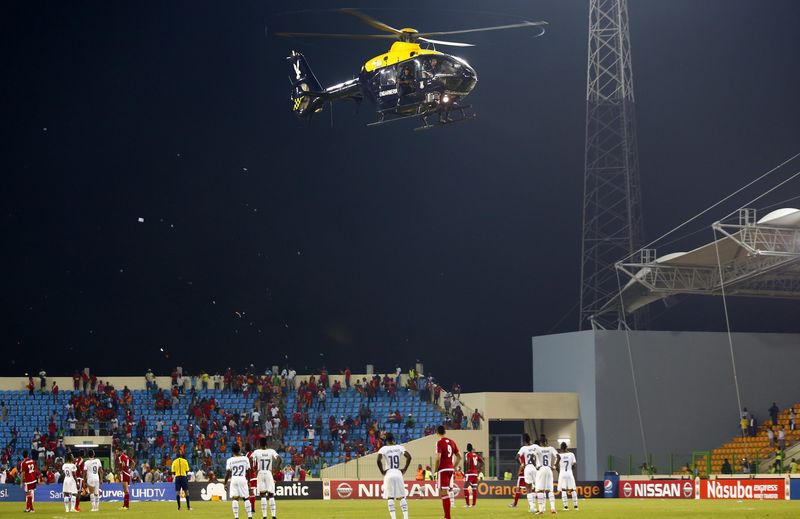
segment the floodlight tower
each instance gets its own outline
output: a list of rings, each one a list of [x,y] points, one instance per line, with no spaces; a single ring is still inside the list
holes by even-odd
[[[590,321],[590,317],[618,292],[618,282],[614,264],[636,251],[641,244],[642,227],[637,144],[635,125],[633,81],[627,0],[590,0],[586,102],[585,169],[583,215],[580,314],[579,330],[588,327],[617,327],[619,316],[609,316]]]

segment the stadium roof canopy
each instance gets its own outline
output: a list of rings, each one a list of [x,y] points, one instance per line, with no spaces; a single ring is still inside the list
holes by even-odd
[[[800,209],[785,208],[773,211],[757,221],[755,209],[741,209],[738,224],[713,223],[712,228],[722,238],[687,252],[673,252],[657,258],[656,249],[643,249],[638,262],[621,262],[617,264],[623,286],[620,294],[609,300],[592,320],[593,324],[597,323],[597,317],[612,313],[631,313],[651,303],[679,294],[723,295],[738,296],[800,299]]]

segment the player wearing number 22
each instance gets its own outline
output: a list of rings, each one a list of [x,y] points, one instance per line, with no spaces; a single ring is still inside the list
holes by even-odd
[[[262,437],[259,441],[259,449],[254,450],[251,456],[251,460],[253,468],[257,473],[257,481],[256,492],[261,498],[262,519],[266,519],[268,501],[272,518],[276,519],[275,483],[274,482],[272,471],[280,468],[281,463],[281,459],[275,450],[267,448],[267,437]]]
[[[234,443],[232,447],[232,452],[233,456],[227,459],[226,464],[226,474],[224,484],[229,493],[229,498],[231,499],[234,519],[239,519],[239,500],[243,500],[248,519],[252,519],[252,510],[249,498],[249,493],[247,476],[251,466],[250,461],[246,456],[241,455],[241,450],[238,444]]]
[[[445,519],[451,519],[451,504],[454,497],[452,490],[452,486],[454,471],[454,467],[460,464],[461,458],[458,448],[455,442],[446,436],[446,431],[444,427],[440,425],[437,429],[437,435],[439,438],[436,445],[436,453],[437,457],[435,468],[437,474],[437,478]]]
[[[403,515],[403,519],[408,519],[408,507],[406,499],[406,493],[403,476],[407,469],[411,461],[411,456],[402,445],[396,445],[394,437],[391,433],[387,433],[386,438],[386,445],[380,448],[378,452],[377,464],[380,472],[384,475],[383,490],[383,496],[387,501],[389,511],[391,519],[396,519],[395,499],[400,499],[401,508]],[[404,463],[401,468],[401,458],[404,458]]]

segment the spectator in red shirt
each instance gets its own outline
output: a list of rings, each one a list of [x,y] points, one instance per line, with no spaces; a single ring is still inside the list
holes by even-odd
[[[57,400],[59,389],[58,385],[57,385],[56,381],[53,381],[51,390],[53,398],[53,402],[56,402]]]

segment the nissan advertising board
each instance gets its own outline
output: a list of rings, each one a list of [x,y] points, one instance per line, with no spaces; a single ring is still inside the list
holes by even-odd
[[[326,480],[323,485],[323,495],[325,499],[380,499],[382,495],[382,481],[362,481]],[[515,483],[511,481],[480,481],[477,488],[479,498],[513,498]],[[404,481],[408,497],[420,499],[434,499],[440,497],[435,481]],[[576,490],[581,498],[597,498],[602,497],[602,482],[595,481],[593,482],[578,482]],[[463,491],[463,481],[457,481],[455,489],[456,496],[461,496]]]
[[[645,499],[649,498],[668,499],[695,499],[695,483],[691,480],[622,480],[619,485],[619,498],[630,498]]]

